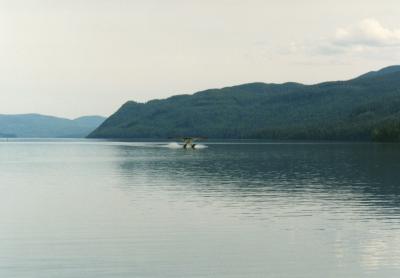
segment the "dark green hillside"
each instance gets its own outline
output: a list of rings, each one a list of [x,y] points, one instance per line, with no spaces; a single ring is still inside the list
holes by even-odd
[[[359,78],[364,78],[375,77],[382,76],[387,74],[399,72],[400,70],[400,66],[396,65],[392,66],[390,66],[382,69],[378,71],[372,71],[358,77]]]
[[[380,71],[366,74],[350,81],[329,82],[313,85],[304,85],[295,83],[275,84],[253,83],[219,89],[212,89],[189,95],[175,96],[167,99],[150,101],[146,103],[127,102],[89,136],[95,138],[164,138],[181,135],[199,135],[214,138],[252,138],[275,139],[352,140],[366,140],[377,139],[377,131],[389,123],[400,121],[400,67],[390,67]]]

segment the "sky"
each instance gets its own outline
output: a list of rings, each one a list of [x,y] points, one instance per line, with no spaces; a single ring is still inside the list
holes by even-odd
[[[98,115],[109,116],[128,100],[143,102],[156,98],[164,98],[178,94],[189,94],[209,88],[217,88],[251,82],[281,83],[289,81],[311,84],[331,80],[346,80],[371,70],[400,63],[400,0],[338,0],[334,1],[314,0],[142,0],[0,0],[0,114],[38,113],[73,118],[85,115]]]

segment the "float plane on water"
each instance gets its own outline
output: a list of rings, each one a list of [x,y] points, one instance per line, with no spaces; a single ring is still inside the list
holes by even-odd
[[[202,137],[177,137],[179,138],[175,138],[183,141],[183,148],[186,149],[190,149],[188,148],[195,149],[196,147],[196,143],[193,142],[201,140],[206,140],[206,138]]]

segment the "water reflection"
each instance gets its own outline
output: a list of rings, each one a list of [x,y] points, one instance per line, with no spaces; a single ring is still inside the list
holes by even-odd
[[[162,143],[145,143],[89,141],[69,142],[36,142],[0,143],[0,277],[263,277],[397,277],[400,273],[400,245],[399,161],[400,147],[396,145],[362,144],[210,144],[208,148],[197,151],[166,148]]]
[[[400,149],[397,145],[359,144],[255,144],[249,145],[221,144],[210,145],[209,149],[198,151],[169,150],[153,148],[140,150],[126,146],[118,146],[118,156],[125,157],[119,163],[121,175],[137,182],[138,176],[151,178],[150,184],[173,187],[173,190],[179,190],[197,192],[204,197],[229,199],[236,198],[232,202],[270,203],[280,197],[291,198],[299,202],[318,202],[322,204],[340,202],[340,207],[345,203],[359,207],[371,207],[378,217],[380,213],[397,218],[399,212],[400,198],[398,182],[400,178],[400,163],[399,159]],[[128,181],[125,185],[128,186],[136,184]]]

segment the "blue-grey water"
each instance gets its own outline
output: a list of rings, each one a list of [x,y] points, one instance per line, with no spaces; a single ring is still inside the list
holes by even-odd
[[[0,141],[0,277],[11,278],[15,277],[66,278],[75,277],[304,277],[400,277],[400,146],[393,144],[267,143],[231,142],[207,143],[207,148],[196,150],[176,149],[174,144],[94,141],[36,141]]]

